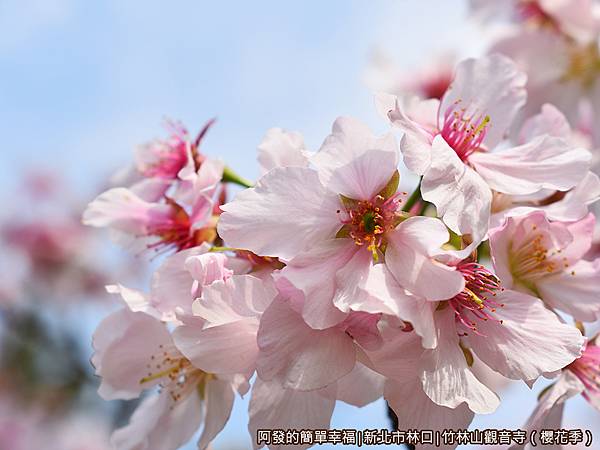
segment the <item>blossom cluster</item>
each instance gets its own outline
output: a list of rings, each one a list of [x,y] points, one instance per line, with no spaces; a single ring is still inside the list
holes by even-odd
[[[170,252],[153,275],[147,293],[116,284],[107,288],[123,300],[123,308],[104,319],[94,334],[92,363],[101,379],[100,394],[105,399],[132,399],[151,389],[127,424],[112,435],[116,449],[177,449],[202,428],[198,446],[204,450],[225,426],[237,395],[251,395],[248,428],[253,438],[264,429],[328,429],[336,400],[360,407],[384,397],[397,416],[400,429],[467,429],[475,414],[493,413],[501,398],[476,369],[478,363],[511,380],[532,384],[541,377],[558,380],[543,395],[526,428],[531,431],[557,423],[565,399],[579,393],[600,409],[600,345],[583,334],[583,323],[600,319],[600,260],[593,251],[596,222],[589,208],[600,196],[600,181],[593,171],[594,130],[582,127],[579,112],[596,115],[592,83],[600,72],[597,24],[552,6],[587,1],[474,1],[477,11],[510,3],[517,33],[536,33],[565,43],[570,62],[564,68],[548,57],[554,79],[529,56],[510,55],[503,40],[488,55],[458,62],[440,93],[426,99],[409,93],[377,93],[376,106],[390,131],[379,137],[357,118],[339,117],[318,151],[307,150],[301,133],[272,128],[257,149],[262,176],[254,185],[242,179],[220,161],[199,151],[209,124],[193,139],[181,125],[170,123],[170,137],[137,148],[135,165],[117,178],[119,184],[91,201],[83,216],[84,224],[115,229],[119,241],[150,252]],[[402,165],[421,178],[412,194],[399,190]],[[511,48],[539,52],[531,37]],[[230,199],[226,188],[231,182],[246,187]],[[538,84],[540,77],[555,87]]]

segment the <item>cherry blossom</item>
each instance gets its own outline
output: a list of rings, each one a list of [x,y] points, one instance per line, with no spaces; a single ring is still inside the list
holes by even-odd
[[[422,176],[421,191],[423,199],[436,205],[438,212],[450,229],[459,234],[470,234],[475,243],[480,242],[487,232],[492,202],[492,191],[513,195],[533,194],[543,189],[566,191],[575,186],[590,168],[591,154],[587,150],[571,145],[563,139],[548,135],[541,135],[515,147],[494,151],[501,143],[526,99],[525,83],[527,77],[507,58],[495,54],[484,58],[466,60],[458,64],[453,82],[440,102],[429,100],[425,105],[413,100],[409,102],[396,101],[395,108],[389,111],[389,120],[404,132],[400,147],[407,167]]]
[[[490,232],[490,243],[495,268],[507,287],[538,296],[550,307],[564,311],[581,321],[595,321],[600,313],[600,306],[597,301],[600,290],[600,260],[588,261],[582,259],[591,247],[594,230],[595,218],[591,213],[580,221],[567,223],[559,222],[549,222],[543,212],[534,212],[520,218],[509,218],[503,226]]]

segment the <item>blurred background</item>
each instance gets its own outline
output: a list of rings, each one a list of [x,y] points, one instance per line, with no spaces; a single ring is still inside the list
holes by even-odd
[[[388,129],[374,108],[373,90],[393,79],[446,59],[483,54],[487,45],[481,28],[468,18],[466,0],[312,1],[147,1],[0,0],[0,200],[0,450],[44,449],[73,450],[107,449],[110,430],[125,423],[134,405],[130,402],[104,402],[94,393],[98,385],[89,362],[92,332],[99,321],[119,305],[102,287],[117,282],[144,289],[155,262],[126,253],[111,242],[106,233],[79,225],[83,206],[108,185],[111,174],[131,163],[133,146],[166,134],[160,126],[165,118],[180,119],[194,134],[212,116],[218,120],[203,142],[203,152],[221,158],[249,180],[257,178],[256,147],[267,129],[274,126],[302,132],[310,149],[317,150],[337,115],[352,115],[366,122],[378,133]],[[477,417],[471,428],[519,428],[530,414],[545,383],[537,382],[533,395],[525,385],[501,383],[503,403],[494,415]],[[334,414],[332,428],[380,428],[390,426],[383,399],[360,410],[340,403]],[[251,449],[250,437],[246,432],[248,398],[237,400],[230,422],[214,444],[215,449]],[[598,414],[580,396],[567,403],[564,427],[600,430]],[[406,173],[401,184],[409,190],[416,180]]]

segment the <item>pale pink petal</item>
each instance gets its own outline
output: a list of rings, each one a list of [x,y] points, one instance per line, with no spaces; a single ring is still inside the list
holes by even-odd
[[[360,285],[356,285],[352,291],[342,290],[349,295],[339,296],[336,299],[336,306],[343,311],[361,311],[374,314],[381,313],[393,315],[397,315],[398,312],[396,295],[406,295],[403,290],[398,284],[384,264],[376,264],[367,270],[363,279],[360,280]]]
[[[520,380],[534,380],[544,373],[559,370],[566,366],[580,356],[585,339],[575,327],[562,323],[556,315],[547,309],[539,299],[516,291],[506,290],[497,293],[494,300],[504,306],[498,307],[494,315],[498,320],[477,321],[477,333],[472,332],[465,338],[471,348],[478,357],[490,367],[508,378]]]
[[[145,201],[126,188],[113,188],[97,196],[87,207],[83,214],[83,224],[98,227],[111,227],[127,233],[143,235],[147,233],[151,225],[169,220],[172,215],[172,207],[166,204],[150,203]]]
[[[384,264],[377,264],[369,270],[369,275],[364,284],[364,292],[350,303],[352,310],[368,312],[372,314],[380,313],[393,315],[412,325],[415,331],[422,339],[422,345],[426,348],[434,348],[437,344],[437,337],[433,315],[438,303],[429,301],[414,295],[402,288]]]
[[[258,318],[278,293],[273,285],[251,275],[236,275],[224,281],[216,281],[204,288],[202,297],[194,302],[192,309],[195,316],[199,316],[206,320],[205,328],[209,328],[235,322],[241,320]]]
[[[571,128],[565,116],[554,106],[550,104],[543,104],[540,113],[526,120],[519,134],[519,143],[524,144],[539,136],[547,135],[560,138],[567,140],[571,138]]]
[[[262,141],[258,147],[258,160],[262,175],[275,167],[288,167],[292,166],[301,167],[308,167],[308,156],[302,135],[298,132],[284,130],[280,128],[271,128],[267,132]]]
[[[379,399],[383,394],[385,378],[381,375],[362,364],[357,363],[354,368],[350,373],[338,380],[334,398],[355,406],[362,407]],[[326,394],[334,391],[332,390],[326,390],[324,395],[329,396]]]
[[[564,271],[545,277],[536,284],[536,288],[541,297],[548,306],[564,311],[578,320],[588,322],[593,322],[600,318],[600,259],[593,262],[582,260]]]
[[[519,195],[534,193],[542,189],[549,189],[565,191],[577,185],[585,176],[589,170],[591,162],[591,154],[588,150],[571,146],[565,140],[545,135],[535,138],[528,143],[495,153],[487,153],[479,152],[469,156],[469,161],[492,189],[508,194]]]
[[[315,154],[311,160],[319,172],[319,176],[324,185],[331,191],[356,200],[370,200],[388,183],[393,174],[397,170],[399,157],[396,141],[393,134],[389,133],[381,137],[374,136],[365,124],[355,119],[343,117],[336,120],[332,128],[332,134],[327,137],[320,150]]]
[[[206,415],[202,432],[198,442],[198,450],[205,450],[213,440],[224,427],[229,419],[233,405],[235,396],[235,392],[230,382],[218,379],[210,379],[206,385],[204,402],[205,400]]]
[[[529,418],[523,429],[530,433],[535,430],[539,433],[543,429],[558,429],[562,427],[562,409],[566,400],[577,395],[584,391],[585,387],[581,381],[569,370],[564,370],[559,378],[556,382],[540,399],[536,407]],[[523,449],[524,446],[515,445],[511,447],[511,450]]]
[[[197,367],[205,372],[219,374],[250,374],[255,370],[258,348],[256,338],[258,327],[258,319],[249,318],[226,324],[204,329],[186,325],[177,327],[173,333],[173,339],[178,349]]]
[[[566,258],[566,260],[569,264],[573,264],[582,258],[591,249],[596,223],[595,217],[591,212],[587,216],[578,221],[567,224],[567,229],[572,236],[572,240],[567,247],[562,249],[561,254],[562,258]]]
[[[122,309],[105,317],[99,324],[94,332],[92,340],[92,345],[94,352],[91,357],[91,362],[97,373],[102,370],[101,366],[107,348],[114,342],[120,341],[127,332],[131,323],[131,313],[126,309]]]
[[[193,290],[194,278],[186,264],[187,259],[201,255],[208,251],[209,246],[206,244],[201,246],[181,251],[174,254],[165,259],[152,275],[151,284],[151,301],[153,306],[159,311],[163,313],[164,320],[173,320],[175,316],[175,312],[179,307],[185,314],[190,314],[193,301],[195,297]]]
[[[439,134],[434,139],[432,146],[432,164],[423,177],[421,188],[423,198],[436,206],[438,214],[453,232],[460,234],[472,234],[474,242],[480,241],[485,236],[488,226],[492,196],[491,190],[483,179],[476,172],[461,161],[454,150],[450,147]]]
[[[249,414],[250,418],[248,426],[250,434],[253,438],[253,448],[262,448],[264,444],[258,445],[256,439],[258,430],[289,429],[301,430],[306,429],[329,429],[331,417],[336,402],[321,394],[319,390],[307,392],[282,388],[277,382],[268,382],[257,378],[252,388],[252,395],[249,407]],[[303,449],[309,447],[305,445],[269,445],[270,450],[291,449]]]
[[[516,220],[509,216],[502,226],[490,230],[489,239],[490,251],[495,273],[502,282],[503,287],[510,288],[514,287],[514,282],[512,274],[511,257],[512,248],[517,248],[512,245],[512,239],[515,235],[517,224]]]
[[[341,225],[336,211],[341,207],[339,197],[325,189],[319,179],[316,171],[306,168],[289,167],[273,169],[260,179],[256,187],[240,192],[233,201],[221,207],[224,212],[220,217],[218,228],[219,234],[229,246],[250,250],[262,256],[274,256],[289,260],[304,250],[326,239],[333,238]]]
[[[275,275],[280,291],[294,300],[296,304],[301,305],[302,315],[307,324],[316,329],[324,329],[340,323],[347,315],[333,304],[336,289],[345,287],[338,284],[336,278],[336,273],[346,265],[359,250],[352,239],[338,238],[323,242],[318,246],[306,252],[300,254],[289,262],[285,268]]]
[[[370,274],[373,269],[373,255],[367,248],[359,248],[354,253],[353,257],[341,268],[335,274],[335,283],[337,287],[333,299],[333,304],[343,312],[349,312],[350,310],[359,311],[358,304],[365,301],[365,297],[369,296],[366,287]]]
[[[437,111],[439,107],[439,100],[433,99],[423,101],[415,97],[405,97],[397,100],[393,110],[389,111],[389,118],[394,126],[401,129],[404,133],[400,143],[400,149],[402,153],[404,163],[408,169],[417,174],[421,175],[425,173],[431,162],[431,142],[437,130]]]
[[[570,62],[569,45],[561,36],[551,30],[546,31],[524,28],[518,31],[500,39],[493,44],[490,51],[504,54],[511,58],[519,68],[528,74],[528,91],[533,87],[540,87],[546,84],[560,79],[566,71]],[[547,91],[541,98],[531,98],[531,92],[528,92],[528,103],[534,100],[533,105],[527,105],[533,114],[537,113],[542,105],[549,102],[548,97],[553,95]],[[560,110],[564,112],[561,105],[557,105]]]
[[[388,234],[388,246],[386,252],[386,264],[390,271],[401,286],[416,295],[428,300],[445,300],[451,298],[464,289],[464,280],[461,274],[453,268],[434,260],[432,256],[441,251],[441,245],[448,241],[449,237],[448,233],[442,222],[436,219],[425,217],[413,217],[404,221],[393,231]],[[435,283],[430,282],[437,279]]]
[[[562,199],[544,206],[518,206],[500,211],[500,212],[493,214],[490,223],[490,227],[496,227],[502,224],[507,217],[513,217],[524,216],[534,211],[539,210],[544,211],[549,220],[556,221],[570,222],[579,220],[586,216],[589,212],[589,206],[600,198],[600,180],[596,174],[588,172],[582,181],[578,183],[575,187],[567,192]]]
[[[148,375],[148,366],[152,361],[151,357],[159,351],[160,347],[170,345],[172,341],[165,324],[146,314],[123,309],[112,314],[101,323],[94,334],[93,341],[95,352],[93,359],[96,363],[96,374],[102,378],[99,390],[99,395],[108,400],[115,399],[130,399],[139,396],[143,390],[153,386],[152,382],[142,383],[141,380]],[[119,323],[127,322],[126,328],[119,330],[108,329],[115,324],[115,319],[111,319],[111,315],[120,315]],[[116,333],[116,338],[110,341],[102,337],[106,333]]]
[[[303,321],[301,316],[292,310],[284,301],[275,300],[264,313],[261,319],[258,335],[258,343],[260,351],[257,363],[258,374],[264,380],[278,380],[284,388],[306,390],[319,389],[334,382],[351,371],[355,364],[356,354],[353,341],[343,330],[336,328],[321,330],[314,330]]]
[[[152,303],[149,295],[137,290],[128,288],[120,284],[116,285],[110,285],[106,286],[107,293],[120,295],[127,306],[132,312],[142,312],[160,320],[163,318],[163,314],[159,311],[156,308]],[[170,318],[164,320],[175,320],[174,316]]]
[[[438,405],[432,401],[423,391],[420,381],[415,377],[403,380],[389,379],[385,385],[384,395],[388,403],[398,417],[398,425],[400,430],[432,430],[441,432],[445,430],[463,430],[467,429],[475,414],[464,403],[454,409]],[[437,448],[446,449],[454,449],[456,445],[437,446],[431,445],[422,445],[418,448],[429,449]]]
[[[538,0],[541,8],[549,15],[558,22],[561,31],[567,34],[582,44],[588,44],[596,39],[600,30],[600,6],[593,0]]]
[[[574,188],[567,192],[563,199],[542,208],[550,220],[565,221],[573,221],[581,219],[588,214],[590,205],[600,199],[600,180],[596,174],[588,172],[582,181],[577,184]]]
[[[196,255],[192,255],[185,259],[184,266],[194,280],[191,290],[191,294],[195,297],[201,296],[203,286],[211,284],[216,281],[224,281],[228,279],[233,275],[233,271],[226,267],[228,262],[228,257],[222,253],[213,252]]]
[[[152,203],[161,200],[172,183],[172,180],[161,178],[144,178],[129,187],[130,191],[132,192],[143,200]]]
[[[223,161],[216,159],[205,159],[196,173],[193,161],[192,160],[190,167],[182,169],[179,175],[180,181],[176,186],[175,192],[171,194],[171,198],[179,204],[193,205],[195,212],[192,216],[199,217],[200,215],[198,211],[203,204],[210,204],[211,200],[217,189],[222,178],[225,165]]]
[[[199,395],[194,392],[173,406],[169,393],[166,389],[161,394],[148,397],[141,403],[133,414],[128,425],[115,431],[111,438],[111,442],[116,450],[173,450],[179,448],[189,441],[200,426],[204,412]]]
[[[418,378],[419,366],[424,350],[420,344],[420,338],[416,333],[404,331],[400,328],[394,329],[389,329],[386,334],[386,339],[383,346],[376,350],[367,352],[368,358],[373,364],[373,368],[383,375],[390,378],[405,379]]]
[[[508,58],[498,54],[494,54],[475,59],[467,59],[461,62],[457,66],[454,79],[448,90],[442,99],[439,112],[438,122],[443,124],[445,112],[454,107],[465,108],[467,117],[489,116],[490,120],[488,125],[483,143],[488,148],[494,148],[505,136],[515,116],[525,103],[526,99],[526,92],[524,87],[527,79],[525,73],[519,71],[515,63]]]
[[[455,325],[454,312],[449,308],[436,313],[436,322],[438,326],[438,346],[434,349],[425,351],[422,358],[420,377],[423,385],[423,389],[429,398],[438,405],[455,409],[465,402],[471,411],[480,414],[491,413],[499,406],[499,399],[496,394],[478,380],[468,366],[462,350],[459,345],[459,339]]]

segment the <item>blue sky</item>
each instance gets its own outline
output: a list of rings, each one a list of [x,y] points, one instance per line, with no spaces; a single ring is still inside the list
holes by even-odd
[[[10,201],[10,187],[18,180],[21,169],[33,166],[58,170],[70,180],[75,190],[91,197],[108,174],[131,161],[133,145],[163,134],[160,125],[164,117],[180,119],[194,132],[213,116],[219,120],[206,138],[203,150],[226,161],[249,179],[258,176],[254,150],[268,128],[276,126],[303,132],[310,149],[317,149],[337,115],[349,115],[361,118],[381,133],[387,129],[374,110],[372,95],[362,81],[369,54],[375,48],[383,49],[407,70],[427,61],[436,52],[455,47],[460,55],[475,55],[486,46],[475,26],[467,22],[464,0],[292,1],[148,1],[3,0],[0,4],[0,127],[3,145],[0,154],[0,183],[5,201]],[[506,401],[495,415],[477,419],[474,425],[484,427],[519,427],[532,409],[536,398],[523,386],[516,386],[505,393]],[[335,412],[333,427],[369,428],[388,426],[383,405],[378,403],[360,410],[342,405]],[[238,443],[243,449],[250,444],[245,433],[247,399],[238,403],[229,426],[216,443],[219,450]],[[568,414],[593,428],[594,412],[579,400],[568,406]]]

